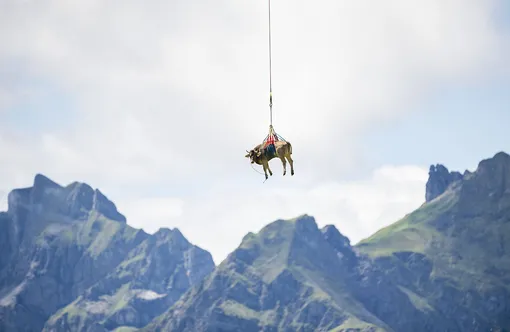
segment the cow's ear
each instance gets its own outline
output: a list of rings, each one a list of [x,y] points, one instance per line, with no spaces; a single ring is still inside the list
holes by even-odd
[[[247,158],[249,158],[250,154],[249,156],[249,153],[244,156]]]

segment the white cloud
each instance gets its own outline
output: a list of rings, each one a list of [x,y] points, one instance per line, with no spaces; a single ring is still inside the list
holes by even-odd
[[[0,190],[0,211],[6,211],[7,209],[7,192],[2,190]]]
[[[319,225],[333,224],[354,243],[370,235],[376,230],[394,222],[421,205],[424,201],[425,182],[428,176],[428,168],[414,166],[384,166],[373,171],[372,176],[364,180],[336,182],[300,188],[284,184],[282,179],[275,179],[279,185],[245,187],[233,184],[217,187],[197,197],[183,201],[173,198],[148,198],[141,202],[125,202],[118,207],[127,211],[128,223],[152,232],[164,225],[171,227],[177,227],[185,234],[191,234],[190,241],[198,244],[212,252],[217,264],[238,246],[243,236],[249,231],[256,232],[268,223],[280,218],[292,218],[305,213],[313,215]]]
[[[182,216],[184,203],[182,199],[170,197],[147,197],[131,201],[117,202],[117,208],[124,214],[129,216],[129,225],[136,228],[143,228],[146,232],[153,233],[165,225],[170,228],[176,219]]]
[[[347,2],[327,0],[319,2],[281,0],[272,2],[274,117],[276,131],[293,143],[297,176],[280,179],[281,171],[275,162],[273,180],[262,186],[243,153],[265,137],[268,124],[267,2],[261,1],[125,1],[118,3],[100,1],[72,2],[61,0],[20,2],[9,0],[0,3],[0,74],[0,103],[1,116],[23,112],[26,102],[51,108],[52,104],[38,93],[40,87],[51,89],[72,103],[60,113],[72,118],[56,130],[33,134],[27,128],[0,123],[0,166],[0,190],[29,185],[35,173],[41,172],[62,183],[84,181],[99,188],[115,201],[133,203],[125,206],[134,220],[144,221],[140,211],[151,210],[151,227],[179,225],[190,240],[206,248],[215,235],[222,244],[216,251],[221,254],[250,229],[281,216],[317,211],[318,222],[354,218],[363,224],[342,223],[347,235],[356,236],[379,225],[369,223],[369,219],[393,213],[384,206],[407,206],[407,200],[398,194],[411,190],[414,194],[421,176],[414,168],[381,168],[367,184],[346,180],[344,174],[356,167],[369,152],[360,150],[359,139],[369,127],[413,111],[414,106],[430,94],[448,84],[463,83],[494,75],[502,61],[508,58],[507,38],[491,17],[500,0],[411,2],[394,0],[382,2],[368,1]],[[146,203],[154,197],[169,197],[171,202]],[[402,190],[391,192],[386,181]],[[398,201],[389,202],[388,194]]]

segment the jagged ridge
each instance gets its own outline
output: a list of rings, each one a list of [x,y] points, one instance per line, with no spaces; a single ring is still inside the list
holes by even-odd
[[[451,172],[442,165],[433,165],[427,187],[426,201],[420,208],[355,246],[332,225],[319,229],[313,217],[306,215],[290,220],[277,220],[256,233],[247,234],[238,248],[214,270],[209,254],[191,245],[178,230],[162,229],[153,236],[129,227],[111,204],[89,187],[76,183],[63,188],[45,177],[37,177],[33,187],[13,191],[9,197],[9,211],[0,215],[0,329],[22,331],[24,326],[38,331],[52,313],[45,326],[45,331],[103,331],[139,327],[146,331],[353,331],[503,331],[510,328],[510,221],[510,156],[502,152],[480,162],[475,172]],[[67,301],[69,305],[55,313]],[[147,324],[158,313],[164,313]]]
[[[0,330],[17,331],[40,331],[49,317],[68,304],[45,325],[48,331],[86,331],[93,327],[99,331],[107,327],[113,328],[123,325],[140,327],[149,322],[151,318],[162,312],[193,284],[199,281],[215,267],[209,253],[189,243],[178,230],[163,229],[152,236],[128,226],[125,218],[105,195],[86,184],[77,182],[64,187],[38,173],[32,187],[13,190],[8,196],[8,212],[0,214],[0,295]]]
[[[510,239],[510,157],[504,153],[498,153],[492,158],[482,161],[475,173],[449,173],[446,168],[434,167],[427,189],[432,191],[424,205],[396,223],[378,232],[353,248],[347,239],[332,225],[319,230],[313,218],[305,215],[291,221],[279,220],[265,227],[257,234],[250,233],[243,240],[241,245],[197,288],[191,290],[167,312],[148,325],[143,331],[317,331],[346,331],[351,328],[358,331],[372,331],[378,329],[388,331],[502,331],[510,328],[510,253],[506,245]],[[438,182],[437,169],[443,179]]]
[[[350,328],[360,328],[368,330],[392,330],[387,324],[367,309],[361,301],[365,299],[364,294],[376,287],[376,279],[360,285],[357,281],[371,274],[380,275],[371,269],[369,261],[357,256],[346,238],[332,225],[319,229],[313,217],[304,215],[292,220],[279,220],[265,227],[257,234],[248,234],[238,249],[231,254],[198,288],[191,290],[165,314],[146,327],[143,331],[208,331],[212,330],[231,331],[303,331],[332,330],[339,331]],[[382,295],[396,293],[393,298],[409,304],[408,308],[413,308],[406,295],[389,283]],[[406,313],[413,314],[417,309],[403,309]]]

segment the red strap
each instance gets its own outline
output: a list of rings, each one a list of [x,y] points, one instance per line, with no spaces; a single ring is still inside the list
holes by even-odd
[[[272,135],[269,135],[264,145],[264,147],[268,146],[268,145],[276,143],[274,142],[279,140],[278,139],[274,134],[270,134]]]

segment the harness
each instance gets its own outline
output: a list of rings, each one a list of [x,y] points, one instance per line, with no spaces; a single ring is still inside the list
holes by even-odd
[[[273,126],[271,125],[270,124],[269,133],[263,141],[262,144],[263,152],[266,157],[266,158],[271,159],[275,157],[276,157],[276,148],[275,143],[279,141],[287,142],[286,141],[286,140],[275,132]]]

